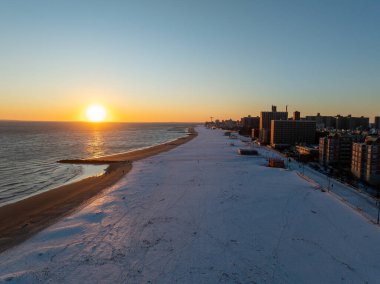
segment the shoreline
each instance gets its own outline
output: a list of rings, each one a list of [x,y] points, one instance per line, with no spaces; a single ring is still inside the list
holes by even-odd
[[[87,204],[105,189],[113,185],[129,172],[132,168],[132,163],[136,161],[168,151],[191,140],[198,135],[193,128],[189,128],[187,136],[158,145],[147,148],[129,152],[91,159],[79,160],[64,160],[59,162],[65,163],[82,164],[107,164],[109,165],[104,174],[100,176],[90,177],[52,189],[16,202],[0,207],[0,253],[24,241],[33,235],[54,223],[64,216]]]

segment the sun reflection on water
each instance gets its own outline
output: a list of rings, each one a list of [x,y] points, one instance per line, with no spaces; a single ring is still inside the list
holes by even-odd
[[[97,129],[94,129],[93,134],[92,136],[89,136],[89,140],[87,142],[86,151],[89,157],[97,157],[104,156],[105,154],[105,145],[104,136],[103,136],[101,131]]]

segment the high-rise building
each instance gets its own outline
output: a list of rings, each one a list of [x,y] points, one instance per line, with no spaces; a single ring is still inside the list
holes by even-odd
[[[336,134],[329,136],[320,138],[319,143],[319,161],[321,165],[326,166],[331,166],[342,169],[349,169],[351,165],[352,149],[352,144],[353,140],[352,136],[345,134]]]
[[[300,120],[300,112],[299,111],[295,111],[294,113],[293,111],[293,120]]]
[[[259,131],[260,121],[260,117],[252,117],[249,115],[250,116],[241,118],[241,127],[240,134],[245,135],[251,135],[252,131],[255,130],[258,132]]]
[[[313,144],[315,139],[316,129],[316,121],[292,120],[271,120],[271,138],[270,142],[272,147],[279,148],[299,144]]]
[[[259,137],[259,141],[266,144],[270,143],[271,133],[271,121],[274,120],[287,120],[288,118],[288,112],[277,112],[277,108],[276,106],[272,106],[272,111],[265,111],[260,113],[260,126]]]
[[[251,128],[259,129],[260,125],[260,117],[253,117],[249,115],[246,117],[241,118],[241,126],[244,128]]]
[[[367,137],[365,143],[354,143],[352,150],[352,159],[351,170],[352,174],[358,178],[363,180],[373,185],[380,185],[380,137]]]
[[[379,130],[380,130],[380,116],[376,116],[375,119],[375,128]]]

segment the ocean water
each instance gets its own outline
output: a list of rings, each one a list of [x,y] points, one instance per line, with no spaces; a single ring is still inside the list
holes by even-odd
[[[7,204],[38,193],[88,176],[100,174],[104,171],[105,166],[88,166],[65,164],[60,164],[56,161],[63,159],[77,159],[98,157],[107,155],[127,152],[164,143],[186,135],[189,124],[181,123],[104,123],[98,124],[79,122],[26,122],[0,121],[0,206]]]

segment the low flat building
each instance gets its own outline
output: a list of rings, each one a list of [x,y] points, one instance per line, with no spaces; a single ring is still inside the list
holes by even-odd
[[[316,133],[316,121],[294,120],[272,120],[271,129],[271,138],[270,143],[272,147],[277,148],[282,148],[294,145],[301,144],[314,144],[315,137]]]
[[[283,160],[282,159],[278,159],[270,158],[268,161],[268,167],[279,168],[285,168],[285,164]]]
[[[317,156],[319,155],[319,151],[318,146],[313,147],[309,146],[297,145],[296,148],[297,152],[301,155],[308,155]]]
[[[318,145],[311,146],[297,145],[296,147],[296,151],[297,151],[299,155],[299,159],[302,161],[314,161],[318,159],[319,152]]]

